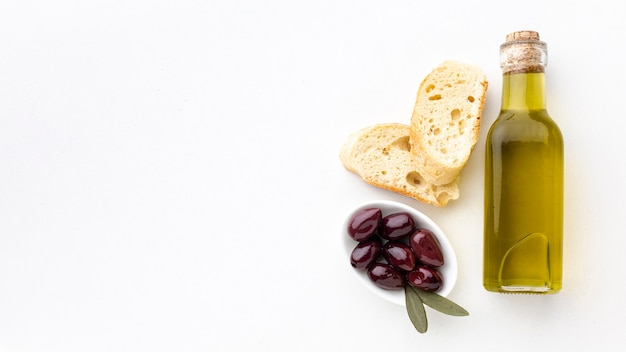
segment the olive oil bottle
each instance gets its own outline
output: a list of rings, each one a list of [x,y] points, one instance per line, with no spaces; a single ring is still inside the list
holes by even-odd
[[[539,33],[532,31],[519,31],[507,35],[506,42],[500,46],[500,60],[503,73],[502,99],[500,114],[489,130],[486,144],[484,244],[483,286],[489,291],[497,292],[549,294],[558,292],[562,285],[563,200],[564,152],[561,132],[547,112],[545,98],[545,76],[544,69],[547,63],[547,45],[539,39]]]

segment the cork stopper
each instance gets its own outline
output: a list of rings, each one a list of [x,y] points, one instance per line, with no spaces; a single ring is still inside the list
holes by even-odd
[[[506,36],[506,41],[500,47],[500,62],[504,74],[525,73],[531,73],[544,72],[547,61],[547,47],[546,43],[540,40],[539,32],[534,31],[524,30],[511,33]]]
[[[534,40],[538,41],[540,40],[539,33],[535,31],[523,30],[525,31],[519,31],[511,33],[506,36],[506,42],[525,40]]]

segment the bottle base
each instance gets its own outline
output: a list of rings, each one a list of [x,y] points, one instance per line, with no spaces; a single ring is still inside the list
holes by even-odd
[[[502,293],[515,294],[533,294],[538,295],[555,294],[560,291],[560,287],[550,286],[536,286],[514,285],[494,285],[484,284],[485,289],[490,292]]]

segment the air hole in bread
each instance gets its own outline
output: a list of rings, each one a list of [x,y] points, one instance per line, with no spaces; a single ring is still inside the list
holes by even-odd
[[[435,86],[431,84],[429,85],[425,88],[426,93],[428,93],[432,91],[434,88],[435,90]]]
[[[440,134],[441,133],[441,129],[440,128],[436,128],[432,131],[435,136]]]
[[[388,154],[389,150],[389,149],[393,148],[402,150],[403,151],[409,151],[411,150],[410,141],[410,136],[404,136],[402,137],[397,139],[391,143],[388,147],[384,149],[384,154]]]
[[[382,170],[381,173],[383,175],[387,175],[388,172],[386,170]]]
[[[437,94],[431,96],[430,95],[429,100],[433,101],[434,100],[439,100],[441,99],[441,95]]]
[[[407,183],[415,187],[418,187],[424,184],[424,180],[422,176],[417,172],[416,171],[412,171],[407,174],[406,179]]]
[[[438,197],[436,197],[440,205],[441,204],[446,204],[451,198],[451,197],[448,192],[441,192],[441,193],[436,196]]]
[[[467,99],[468,101],[473,103],[475,100],[476,99],[472,96],[468,96]]]
[[[456,120],[455,121],[459,119],[461,113],[459,109],[455,109],[450,112],[452,120]]]
[[[458,84],[462,84],[466,83],[466,80],[460,79],[462,80],[458,80],[457,83]]]

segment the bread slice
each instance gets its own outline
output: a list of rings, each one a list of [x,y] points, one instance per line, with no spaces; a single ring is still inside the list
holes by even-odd
[[[422,164],[420,168],[421,174],[428,183],[435,185],[448,184],[456,179],[467,162],[479,136],[480,125],[488,83],[484,72],[478,67],[455,61],[445,61],[430,72],[422,82],[418,90],[410,125],[410,140],[412,152]]]
[[[356,174],[369,184],[414,198],[420,201],[437,206],[444,206],[450,201],[459,197],[458,181],[460,173],[467,162],[479,137],[480,124],[488,85],[485,74],[477,67],[454,61],[445,61],[430,72],[419,87],[413,113],[409,125],[397,123],[380,124],[363,128],[349,136],[340,150],[340,160],[346,169]]]
[[[414,198],[420,201],[437,206],[445,206],[449,200],[459,198],[459,191],[456,180],[446,185],[435,185],[427,183],[423,177],[419,157],[412,152],[410,141],[410,125],[395,123],[373,125],[360,129],[349,136],[341,148],[339,155],[341,161],[346,169],[356,174],[366,182],[372,185]]]

